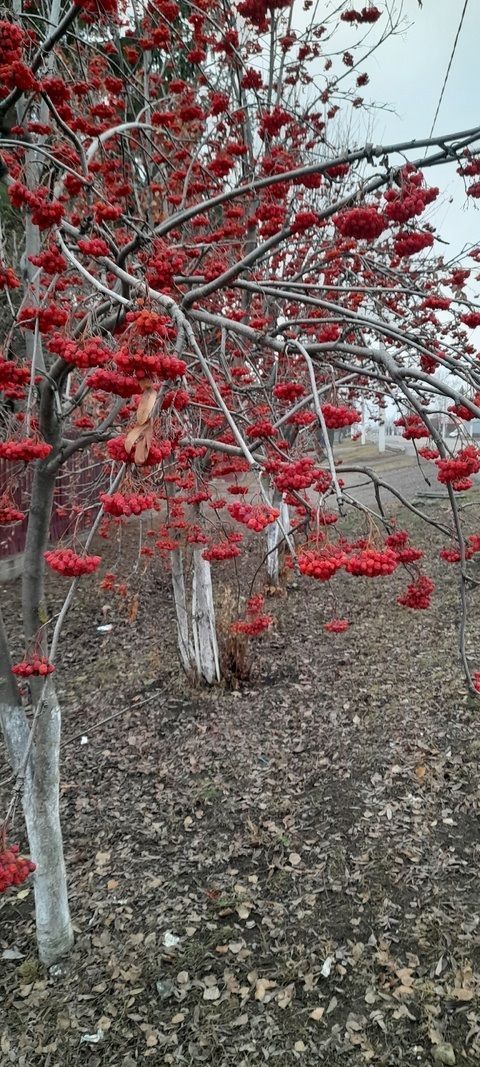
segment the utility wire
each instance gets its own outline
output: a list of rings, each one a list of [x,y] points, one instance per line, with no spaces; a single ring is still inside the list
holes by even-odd
[[[430,133],[430,137],[432,136],[442,102],[456,50],[457,45],[462,28],[469,0],[465,0],[460,20],[449,61],[439,99],[435,113]]]

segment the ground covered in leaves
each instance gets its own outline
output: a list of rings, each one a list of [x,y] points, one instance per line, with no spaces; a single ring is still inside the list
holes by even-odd
[[[66,629],[57,677],[66,716],[61,784],[66,851],[76,942],[71,958],[47,972],[36,962],[31,887],[9,893],[0,904],[0,965],[1,1063],[32,1067],[129,1067],[141,1063],[226,1067],[380,1065],[480,1064],[478,867],[480,859],[478,765],[480,750],[477,703],[467,696],[457,662],[457,569],[434,560],[445,538],[425,530],[415,538],[430,554],[429,571],[440,583],[430,612],[407,612],[395,603],[409,576],[370,580],[337,575],[329,588],[306,578],[271,600],[276,626],[258,642],[252,679],[239,690],[195,691],[177,669],[169,576],[157,566],[147,569],[140,600],[109,601],[94,578],[85,580]],[[337,636],[323,633],[323,622],[337,614],[351,619],[350,630]],[[478,651],[479,593],[471,593],[471,655]],[[124,553],[134,567],[138,544],[133,528],[125,538]],[[48,586],[51,610],[59,603],[60,578]],[[18,588],[10,584],[11,628],[16,621]],[[229,565],[218,564],[219,585],[232,583]],[[257,561],[252,554],[246,564],[252,575]]]

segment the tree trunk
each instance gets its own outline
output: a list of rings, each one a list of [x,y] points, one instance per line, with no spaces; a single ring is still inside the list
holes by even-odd
[[[35,908],[37,941],[40,960],[47,965],[51,965],[59,958],[67,954],[73,945],[73,935],[68,902],[66,872],[64,859],[59,807],[59,766],[61,719],[60,709],[52,682],[48,678],[43,696],[43,705],[37,721],[35,735],[33,777],[27,779],[23,799],[23,804],[31,857],[37,866],[34,878]]]
[[[171,568],[173,592],[177,624],[178,649],[183,668],[188,674],[192,671],[195,662],[189,627],[189,618],[183,568],[182,549],[177,549],[171,553]]]
[[[67,887],[59,809],[59,778],[61,714],[52,679],[48,677],[46,684],[42,679],[31,679],[31,690],[34,706],[41,704],[35,727],[33,754],[33,767],[31,779],[26,779],[23,801],[31,858],[38,866],[34,877],[37,937],[40,959],[48,965],[69,951],[73,942],[73,933],[69,913]],[[46,643],[41,631],[48,618],[44,601],[44,552],[48,543],[56,472],[48,469],[48,461],[36,464],[33,483],[25,552],[22,591],[24,631],[27,643],[46,653]]]
[[[0,612],[0,725],[6,742],[10,763],[14,772],[19,768],[27,745],[29,731],[27,719],[21,702],[15,676],[11,674],[11,663],[7,636],[1,611]]]
[[[202,557],[203,548],[199,546],[194,549],[193,556],[192,601],[192,624],[195,664],[196,672],[199,679],[211,684],[220,680],[220,673],[213,594],[210,563]]]
[[[279,584],[280,556],[279,546],[282,542],[284,537],[284,532],[290,533],[290,519],[288,505],[283,502],[281,493],[276,490],[273,494],[272,499],[272,506],[280,511],[279,522],[277,521],[267,527],[267,574],[270,583],[277,588]]]

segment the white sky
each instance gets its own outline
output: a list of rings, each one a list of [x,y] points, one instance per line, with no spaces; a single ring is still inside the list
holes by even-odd
[[[368,72],[371,83],[360,92],[365,98],[391,107],[393,111],[376,111],[374,121],[373,140],[377,143],[391,143],[429,136],[463,6],[464,0],[423,0],[422,10],[416,0],[404,0],[403,9],[410,25],[402,35],[389,40],[360,67]],[[444,134],[480,125],[480,0],[470,0],[434,132]],[[466,243],[480,243],[480,202],[465,196],[463,183],[454,163],[427,171],[427,182],[440,186],[442,203],[431,219],[442,237],[449,241],[449,247],[437,246],[447,256],[459,252]],[[355,40],[355,31],[348,30],[348,41]],[[377,6],[383,9],[385,0],[377,0]],[[361,8],[361,4],[356,0],[352,7]]]

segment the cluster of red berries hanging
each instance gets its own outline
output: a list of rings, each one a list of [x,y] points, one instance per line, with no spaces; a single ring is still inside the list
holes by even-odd
[[[27,678],[34,676],[45,677],[54,672],[55,668],[53,664],[49,662],[46,658],[35,655],[29,660],[21,661],[11,668],[13,674],[18,677]]]
[[[394,551],[398,563],[403,564],[411,564],[416,562],[422,558],[424,554],[423,551],[407,544],[409,537],[408,532],[403,530],[399,530],[387,536],[385,542],[386,546]]]
[[[341,569],[345,562],[345,557],[341,554],[329,554],[327,551],[307,549],[298,553],[297,561],[300,573],[313,577],[317,580],[324,581],[331,579],[336,572]]]
[[[360,419],[360,415],[355,409],[349,408],[345,405],[337,406],[327,403],[321,407],[327,429],[340,429],[357,423]]]
[[[372,577],[386,576],[392,573],[396,569],[398,562],[396,553],[388,547],[382,550],[378,550],[370,547],[366,547],[357,551],[346,559],[344,563],[344,567],[347,572],[353,576]]]
[[[408,585],[404,594],[396,599],[398,604],[402,606],[417,610],[425,610],[430,607],[432,594],[435,588],[434,582],[426,576],[421,576]]]
[[[426,427],[420,416],[415,414],[400,417],[394,423],[395,426],[403,427],[402,437],[408,440],[412,440],[424,438],[428,436],[429,432]]]
[[[20,510],[9,500],[8,496],[5,495],[0,498],[0,525],[10,525],[22,521],[25,517],[25,513]]]
[[[52,450],[52,446],[46,443],[40,442],[28,438],[21,440],[8,440],[0,443],[0,458],[6,459],[12,461],[22,461],[27,463],[34,460],[46,458]]]
[[[460,491],[471,488],[472,484],[470,475],[480,472],[480,452],[473,444],[459,451],[456,457],[447,459],[439,458],[435,460],[438,470],[437,480],[441,483],[446,484],[451,484],[455,490]]]
[[[119,517],[124,516],[140,515],[143,512],[158,509],[159,505],[158,497],[154,493],[136,494],[123,494],[118,492],[110,495],[109,494],[101,493],[99,498],[106,513]]]
[[[202,554],[203,558],[208,561],[223,561],[237,557],[240,555],[240,550],[235,542],[225,541],[211,546],[203,551]]]
[[[249,529],[256,532],[260,532],[270,525],[279,517],[280,513],[278,509],[269,507],[262,505],[254,505],[237,503],[227,504],[227,509],[232,517],[237,521],[245,525]]]
[[[373,240],[379,237],[388,225],[382,214],[380,214],[374,206],[347,209],[335,217],[335,226],[344,237],[351,237],[356,239]]]
[[[14,844],[7,848],[5,846],[0,853],[0,893],[4,893],[8,889],[13,886],[18,886],[22,885],[36,868],[36,864],[30,860],[20,855],[19,844]]]
[[[101,563],[101,557],[96,555],[79,555],[72,549],[63,549],[59,549],[45,552],[44,557],[48,565],[51,569],[64,576],[69,577],[78,577],[96,572]]]
[[[264,604],[264,598],[261,594],[257,594],[248,599],[246,610],[246,618],[232,623],[230,627],[230,632],[234,635],[238,635],[242,634],[249,637],[254,637],[259,635],[270,627],[273,620],[272,616],[268,615],[263,612]]]

